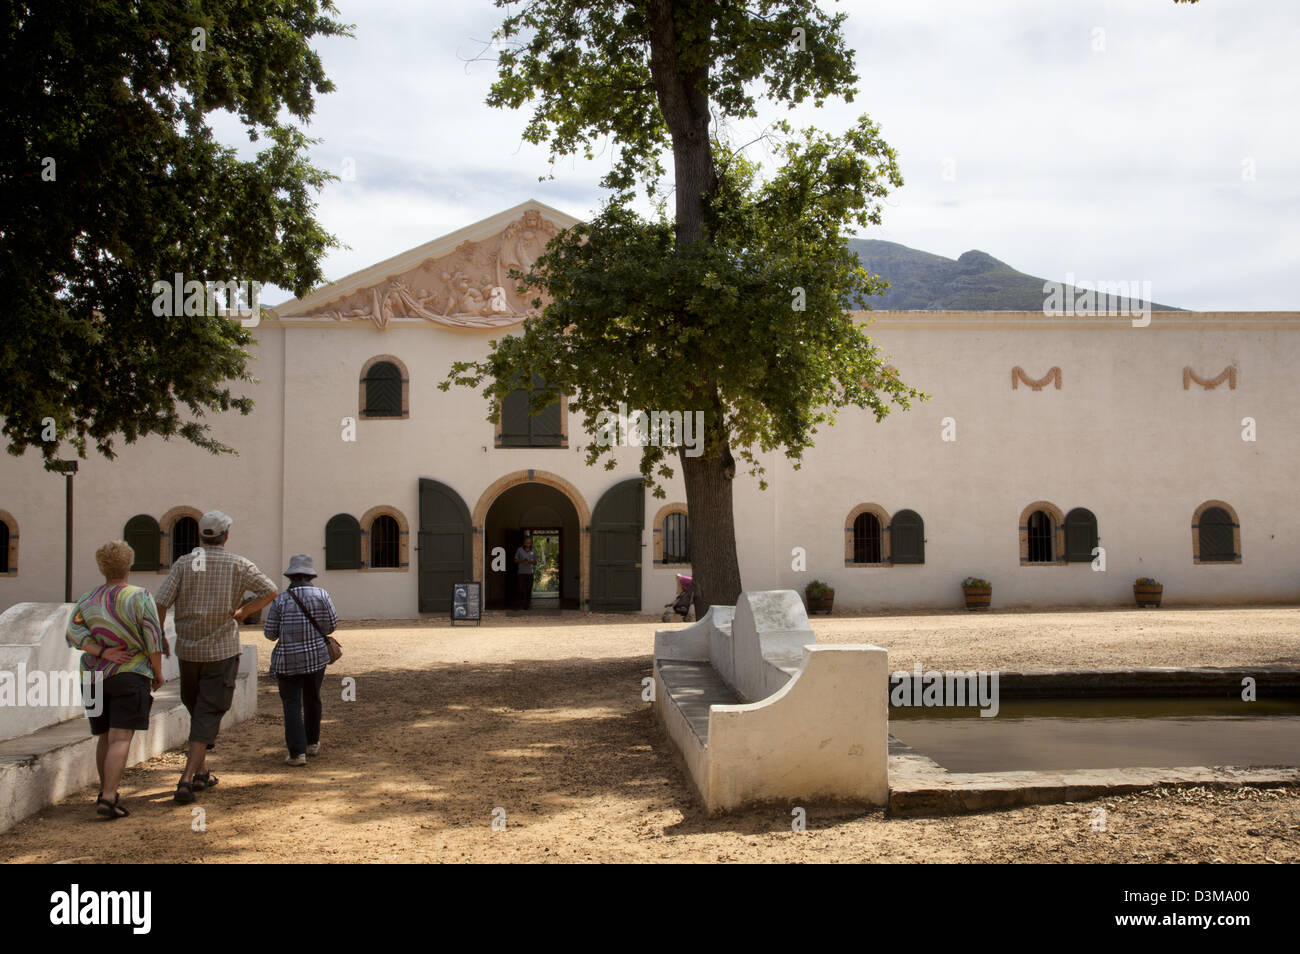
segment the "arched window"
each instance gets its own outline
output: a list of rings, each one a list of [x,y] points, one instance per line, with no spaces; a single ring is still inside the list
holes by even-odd
[[[370,547],[370,556],[369,567],[374,568],[397,568],[400,564],[400,528],[395,518],[387,514],[379,514],[371,524],[369,529]]]
[[[199,530],[198,521],[189,516],[182,516],[172,524],[171,535],[172,553],[171,560],[172,564],[182,557],[193,552],[199,545]]]
[[[366,388],[366,417],[399,417],[401,413],[401,373],[394,364],[384,361],[372,366],[365,380]]]
[[[404,365],[395,356],[381,355],[368,360],[362,370],[360,385],[360,417],[364,419],[409,418],[409,376]]]
[[[126,523],[123,534],[123,539],[134,550],[134,561],[131,567],[131,571],[155,571],[159,569],[161,531],[158,523],[152,516],[140,514],[133,517]]]
[[[364,558],[361,568],[365,570],[405,570],[409,568],[409,528],[406,518],[400,509],[387,505],[380,505],[368,509],[359,520],[361,537],[360,550]]]
[[[1193,524],[1193,549],[1194,563],[1241,563],[1240,527],[1234,510],[1223,501],[1208,501],[1197,508]]]
[[[846,517],[844,526],[845,536],[845,566],[888,566],[892,564],[890,535],[885,530],[892,524],[889,514],[878,504],[867,503],[856,506]]]
[[[1040,500],[1027,506],[1021,513],[1019,521],[1019,552],[1021,565],[1047,566],[1052,565],[1064,566],[1066,562],[1065,515],[1058,507],[1048,501]]]
[[[691,564],[690,550],[689,522],[687,513],[681,512],[667,514],[663,521],[663,564]]]
[[[1036,510],[1030,515],[1028,523],[1028,542],[1029,546],[1028,561],[1032,563],[1048,563],[1055,561],[1053,545],[1054,528],[1050,516],[1042,510]]]
[[[874,513],[864,512],[855,517],[853,528],[853,562],[863,564],[877,564],[882,562],[882,530],[880,520]]]
[[[534,375],[531,388],[517,387],[511,391],[502,402],[499,423],[495,441],[496,447],[566,447],[565,418],[567,406],[563,394],[533,414],[531,404],[534,395],[545,390],[545,380],[539,375]]]
[[[925,562],[924,546],[925,542],[923,521],[919,514],[910,510],[903,510],[895,514],[889,528],[891,558],[890,562],[894,564],[921,564]]]
[[[361,569],[361,531],[359,522],[349,514],[337,514],[327,522],[325,547],[326,551],[326,570]]]
[[[9,559],[10,530],[6,523],[0,522],[0,573],[8,574],[10,572]]]
[[[1094,514],[1086,508],[1074,508],[1065,517],[1065,541],[1066,549],[1065,558],[1067,562],[1091,562],[1094,558],[1093,550],[1098,547],[1099,543],[1097,520]]]

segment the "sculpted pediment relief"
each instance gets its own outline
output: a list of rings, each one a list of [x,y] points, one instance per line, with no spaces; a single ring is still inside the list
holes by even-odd
[[[521,296],[509,274],[512,269],[525,273],[560,229],[537,210],[528,210],[495,237],[481,241],[465,241],[447,255],[428,259],[404,273],[390,277],[304,313],[303,317],[327,318],[339,321],[371,321],[382,331],[393,318],[418,318],[453,327],[492,328],[515,324],[537,312],[530,301],[537,295]]]

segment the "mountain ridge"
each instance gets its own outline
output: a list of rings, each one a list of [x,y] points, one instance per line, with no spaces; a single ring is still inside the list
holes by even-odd
[[[1025,311],[1042,311],[1048,298],[1043,286],[1047,280],[1022,273],[986,252],[976,249],[965,251],[956,260],[889,241],[853,238],[848,243],[867,271],[888,281],[891,285],[884,293],[859,301],[874,310]],[[1141,311],[1146,303],[1141,299],[1130,300],[1116,295],[1097,293],[1096,309],[1099,313]],[[1062,283],[1065,303],[1075,302],[1085,290]],[[1150,302],[1152,311],[1179,311],[1177,307]]]

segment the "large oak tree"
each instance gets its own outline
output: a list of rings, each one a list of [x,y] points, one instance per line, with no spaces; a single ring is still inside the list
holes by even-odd
[[[893,153],[867,118],[838,138],[810,132],[798,136],[780,122],[770,132],[784,162],[766,179],[719,131],[719,122],[758,117],[760,93],[784,105],[853,95],[856,78],[842,32],[843,15],[830,16],[807,0],[532,0],[505,19],[498,35],[506,43],[489,103],[503,107],[533,106],[524,138],[549,145],[553,156],[595,153],[607,138],[617,153],[604,183],[613,194],[602,214],[559,238],[525,280],[551,300],[539,318],[527,320],[521,334],[494,343],[489,359],[455,364],[444,384],[484,385],[494,416],[514,383],[540,374],[549,387],[534,395],[535,409],[563,391],[590,435],[598,434],[602,412],[617,407],[704,413],[706,441],[701,455],[676,450],[687,493],[697,614],[713,603],[734,603],[741,590],[733,511],[737,455],[761,474],[759,453],[779,448],[796,461],[837,408],[855,404],[883,417],[893,401],[905,407],[918,394],[882,365],[875,347],[846,312],[876,287],[846,247],[843,226],[879,222],[879,199],[901,181]],[[666,196],[664,159],[671,159],[674,215],[647,222],[629,208],[635,187]],[[640,467],[649,484],[671,475],[663,446],[645,446]],[[587,456],[591,464],[613,448],[594,441]]]
[[[0,114],[0,338],[0,414],[11,454],[38,447],[48,461],[66,440],[84,457],[89,441],[111,458],[115,440],[150,434],[181,437],[215,452],[229,450],[214,440],[202,418],[207,411],[251,410],[251,400],[231,392],[232,383],[247,379],[249,332],[237,321],[203,315],[157,316],[153,284],[181,274],[184,281],[273,283],[302,294],[322,279],[318,261],[334,241],[313,218],[315,191],[331,177],[306,161],[307,140],[294,122],[311,116],[315,95],[333,89],[308,41],[317,36],[347,35],[331,3],[314,0],[35,0],[0,4],[0,71],[6,96]],[[207,117],[218,109],[232,113],[264,148],[247,161],[216,141]]]

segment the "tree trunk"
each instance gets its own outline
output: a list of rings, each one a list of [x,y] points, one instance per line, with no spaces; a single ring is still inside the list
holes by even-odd
[[[683,448],[679,453],[686,490],[689,524],[694,605],[697,620],[713,605],[735,605],[742,588],[738,564],[733,505],[734,465],[728,452],[722,457],[687,457]]]
[[[673,13],[673,0],[651,0],[648,4],[651,72],[659,104],[673,143],[674,181],[676,205],[675,239],[678,249],[706,236],[705,215],[706,199],[716,187],[716,175],[709,131],[710,115],[707,88],[707,67],[701,67],[682,73],[677,56],[678,42]]]
[[[706,218],[707,200],[716,188],[717,180],[711,144],[707,65],[684,72],[677,56],[679,46],[672,0],[648,0],[650,67],[658,102],[672,140],[676,207],[675,244],[680,249],[708,236]],[[734,464],[726,434],[721,431],[722,403],[713,382],[705,380],[698,389],[712,433],[706,432],[705,455],[693,458],[679,452],[689,511],[694,603],[697,619],[712,605],[735,605],[741,589],[736,543],[733,504]]]

